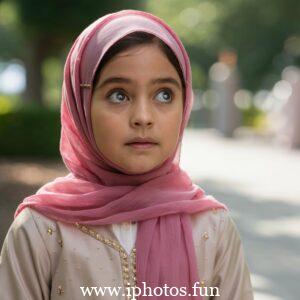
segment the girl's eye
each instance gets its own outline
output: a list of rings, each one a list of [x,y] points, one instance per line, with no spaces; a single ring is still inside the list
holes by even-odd
[[[171,102],[172,100],[172,92],[167,89],[161,91],[157,94],[157,98],[160,98],[160,101],[165,102]]]
[[[115,103],[120,103],[126,101],[127,97],[122,91],[118,90],[113,92],[108,95],[108,99]],[[172,97],[173,93],[169,89],[165,89],[163,90],[162,90],[157,94],[156,99],[159,99],[160,102],[168,103],[172,101]]]
[[[111,92],[113,93],[109,94],[108,98],[112,100],[112,102],[116,102],[119,103],[124,101],[122,100],[124,100],[128,97],[121,91],[114,91],[116,92]]]

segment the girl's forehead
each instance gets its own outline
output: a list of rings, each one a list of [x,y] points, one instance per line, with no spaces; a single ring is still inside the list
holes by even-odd
[[[178,88],[181,88],[180,77],[175,68],[162,51],[158,48],[152,49],[154,48],[147,49],[143,48],[142,51],[136,52],[136,48],[133,52],[120,53],[120,56],[113,57],[102,69],[99,78],[98,85],[102,86],[114,83],[137,84],[143,82],[147,82],[147,85],[152,85],[162,83],[169,83],[174,85]]]
[[[125,50],[113,56],[104,66],[101,73],[110,74],[111,72],[116,73],[132,73],[133,76],[137,74],[132,71],[138,72],[140,74],[156,73],[165,75],[170,74],[177,74],[176,69],[165,54],[158,46],[149,44],[150,45],[146,45],[140,46]]]

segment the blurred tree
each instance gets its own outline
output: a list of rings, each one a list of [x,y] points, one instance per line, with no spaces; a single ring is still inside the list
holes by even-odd
[[[0,0],[0,60],[7,60],[21,56],[22,51],[20,46],[23,42],[22,35],[18,27],[18,18],[17,14],[13,5],[7,1]]]
[[[162,18],[173,27],[182,39],[186,46],[191,58],[193,70],[193,81],[195,88],[207,88],[207,75],[209,67],[217,60],[219,51],[225,48],[234,48],[238,55],[238,65],[241,74],[243,86],[248,89],[253,90],[260,88],[270,88],[279,77],[282,70],[286,65],[292,64],[300,65],[300,0],[184,0],[162,0],[158,1],[148,0],[101,0],[46,0],[42,2],[35,0],[0,0],[0,55],[1,59],[16,58],[21,58],[25,63],[27,71],[27,84],[26,99],[43,103],[44,93],[43,89],[45,69],[47,59],[53,61],[59,57],[65,57],[65,51],[82,29],[99,17],[107,13],[126,8],[131,8],[149,11]]]
[[[198,73],[207,74],[209,67],[217,60],[219,51],[225,48],[234,48],[238,55],[238,66],[241,72],[244,87],[253,90],[260,88],[270,88],[280,77],[280,73],[285,66],[291,64],[300,65],[300,0],[294,0],[189,0],[168,0],[154,1],[148,0],[146,9],[162,18],[171,25],[182,38],[186,46],[191,58],[193,69],[199,69]],[[195,79],[194,86],[203,88],[207,87],[207,78]]]
[[[143,9],[144,1],[136,0],[105,0],[90,0],[86,1],[80,0],[46,0],[42,1],[36,0],[7,0],[15,5],[18,16],[19,26],[25,38],[25,43],[22,48],[22,53],[27,73],[27,84],[25,98],[29,101],[37,102],[43,105],[43,76],[42,69],[43,63],[48,56],[57,56],[62,53],[70,42],[75,39],[80,32],[93,21],[105,14],[113,12],[118,10],[131,8],[136,9]]]
[[[253,90],[261,87],[272,88],[274,81],[280,80],[280,75],[284,67],[290,64],[300,65],[300,46],[299,42],[300,36],[300,0],[245,0],[241,1],[231,0],[226,1],[226,8],[219,22],[220,26],[220,46],[230,46],[238,50],[239,62],[239,66],[244,79],[244,86]],[[290,48],[288,44],[290,40],[292,44]],[[294,51],[290,51],[292,47]]]

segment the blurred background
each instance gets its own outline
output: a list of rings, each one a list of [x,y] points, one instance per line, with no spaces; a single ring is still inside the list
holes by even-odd
[[[201,187],[228,206],[240,232],[249,266],[256,299],[260,300],[299,299],[300,257],[300,45],[300,1],[296,0],[184,0],[163,0],[159,1],[135,0],[127,1],[71,0],[0,0],[0,246],[12,221],[15,208],[25,197],[34,193],[45,183],[68,173],[59,155],[60,120],[60,107],[63,66],[68,52],[77,35],[90,23],[104,14],[127,8],[148,11],[164,19],[180,36],[190,56],[192,66],[195,101],[188,128],[185,134],[181,157],[181,164]]]

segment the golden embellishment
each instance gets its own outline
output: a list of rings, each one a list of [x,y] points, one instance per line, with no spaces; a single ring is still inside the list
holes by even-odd
[[[61,285],[59,285],[57,289],[57,293],[60,295],[61,295],[65,292],[64,291]]]
[[[205,241],[210,238],[209,237],[209,236],[207,232],[205,232],[202,236]]]
[[[206,282],[206,280],[201,280],[200,284],[203,288],[205,286]]]
[[[130,254],[131,264],[131,269],[132,279],[131,277],[133,285],[135,287],[137,286],[136,269],[136,248],[133,248]]]
[[[122,272],[123,284],[125,288],[130,286],[130,289],[135,288],[137,284],[136,271],[136,248],[132,249],[129,255],[126,252],[126,251],[118,241],[112,240],[104,237],[98,233],[87,227],[76,222],[75,225],[78,229],[112,248],[118,252],[120,257],[122,268]]]
[[[52,235],[53,231],[54,230],[50,227],[48,227],[47,232],[49,235]]]
[[[58,242],[58,244],[61,246],[59,247],[63,247],[63,241],[60,239]]]
[[[82,83],[81,82],[80,87],[85,88],[91,88],[91,84],[86,83]]]

